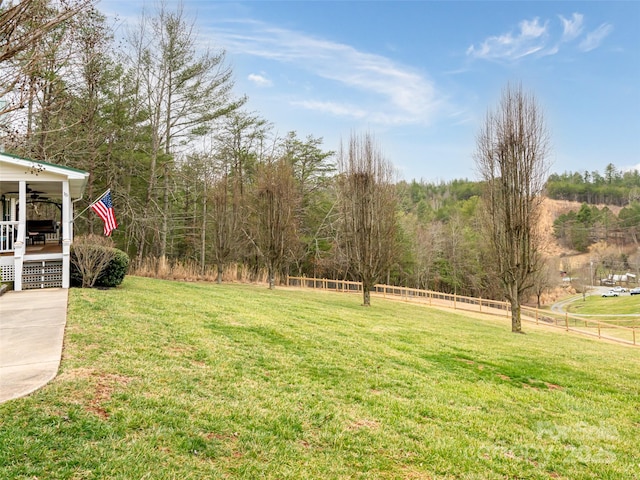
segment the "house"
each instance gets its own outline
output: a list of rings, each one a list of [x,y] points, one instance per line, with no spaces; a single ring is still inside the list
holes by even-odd
[[[601,285],[615,285],[619,283],[627,283],[636,281],[636,274],[627,273],[622,275],[616,274],[609,274],[607,278],[601,280]]]
[[[74,203],[82,198],[90,174],[73,168],[22,158],[0,152],[0,258],[1,278],[2,282],[13,282],[15,291],[34,288],[57,287],[70,288],[70,249],[73,239]]]

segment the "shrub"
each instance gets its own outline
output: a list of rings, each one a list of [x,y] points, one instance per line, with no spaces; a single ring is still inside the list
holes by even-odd
[[[119,285],[123,282],[124,278],[128,271],[129,263],[129,257],[124,251],[114,248],[113,249],[113,255],[109,263],[98,277],[95,284],[96,286],[107,287],[115,287]]]
[[[77,238],[71,249],[71,268],[70,277],[72,286],[93,287],[93,286],[114,287],[121,284],[128,270],[129,260],[127,253],[113,247],[110,239],[93,235]]]

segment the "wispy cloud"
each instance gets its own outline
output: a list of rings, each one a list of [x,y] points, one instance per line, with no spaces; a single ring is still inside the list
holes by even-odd
[[[364,117],[371,121],[398,123],[428,123],[440,106],[434,83],[423,73],[397,63],[386,57],[360,51],[352,46],[306,35],[302,33],[270,26],[263,23],[249,20],[235,23],[230,26],[220,26],[215,29],[215,35],[226,50],[236,55],[247,55],[285,64],[292,68],[321,78],[347,89],[347,94],[364,96],[369,102],[357,102],[361,107],[355,111],[348,105],[343,105],[334,97],[329,98],[327,93],[306,92],[305,95],[315,95],[323,97],[313,99],[305,98],[294,101],[297,106],[321,111],[337,116]]]
[[[262,74],[255,74],[253,73],[248,75],[248,80],[254,84],[260,87],[269,87],[273,85],[272,81]]]
[[[519,31],[515,34],[511,32],[498,36],[493,36],[488,38],[478,46],[472,45],[467,50],[467,55],[479,58],[493,60],[515,60],[535,53],[540,51],[545,47],[548,34],[548,27],[547,22],[541,25],[538,17],[530,21],[524,20],[519,23]]]
[[[613,30],[613,26],[605,23],[601,25],[595,30],[587,34],[586,36],[579,45],[580,50],[587,52],[595,49],[599,47],[602,42]]]
[[[304,100],[300,101],[294,101],[293,104],[304,108],[310,110],[322,113],[328,113],[336,116],[352,118],[360,120],[361,119],[367,118],[369,112],[366,110],[352,104],[335,102],[327,102],[308,100]]]
[[[573,13],[570,19],[558,14],[562,29],[561,36],[551,28],[550,21],[546,20],[542,23],[537,17],[532,20],[524,20],[519,23],[519,27],[517,31],[489,37],[479,44],[470,46],[467,50],[467,55],[475,58],[511,62],[532,55],[539,57],[543,56],[554,55],[560,52],[562,46],[581,39],[578,45],[579,50],[586,52],[597,48],[614,28],[609,24],[603,24],[594,31],[584,34],[584,15],[579,13]]]
[[[562,41],[570,41],[578,37],[582,33],[583,29],[583,20],[584,16],[578,13],[574,13],[571,19],[567,19],[560,15],[559,17],[563,26]]]

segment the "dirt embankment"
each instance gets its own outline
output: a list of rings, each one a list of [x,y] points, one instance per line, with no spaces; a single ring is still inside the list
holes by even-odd
[[[549,260],[556,259],[557,263],[552,264],[559,270],[572,271],[571,276],[585,275],[579,272],[580,268],[608,254],[615,254],[626,253],[631,259],[640,255],[637,247],[632,245],[623,248],[609,245],[605,242],[600,242],[591,246],[586,253],[578,252],[567,248],[558,243],[553,233],[553,223],[560,215],[565,214],[573,210],[577,212],[581,207],[581,203],[568,201],[554,200],[546,198],[543,203],[539,226],[542,237],[542,253]],[[562,285],[558,285],[555,289],[545,292],[541,299],[541,304],[548,304],[553,303],[559,299],[576,293],[576,286],[571,282],[567,283],[563,282]],[[617,216],[622,207],[607,205],[596,205],[600,209],[606,206]],[[531,303],[536,299],[530,299]]]
[[[581,203],[577,202],[545,198],[542,205],[542,209],[539,222],[540,230],[543,238],[542,249],[543,253],[549,257],[573,256],[577,261],[583,256],[588,259],[589,253],[580,254],[580,253],[563,247],[557,241],[553,233],[553,223],[560,215],[568,213],[572,210],[577,212],[581,207]],[[602,204],[603,205],[595,205],[600,209],[606,206],[617,216],[622,207]]]

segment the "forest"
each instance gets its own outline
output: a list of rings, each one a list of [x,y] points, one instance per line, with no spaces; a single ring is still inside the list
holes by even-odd
[[[246,97],[234,90],[233,72],[223,51],[202,51],[192,21],[179,9],[171,11],[162,5],[142,16],[124,38],[116,38],[112,27],[96,7],[89,2],[65,3],[26,1],[34,9],[25,13],[22,24],[2,16],[4,34],[23,35],[30,42],[3,60],[0,81],[4,103],[0,128],[5,151],[19,156],[78,168],[92,173],[84,199],[75,206],[77,213],[110,188],[119,225],[113,236],[114,244],[131,256],[133,269],[156,271],[186,264],[203,275],[214,271],[220,282],[234,272],[234,279],[258,279],[267,269],[277,274],[352,279],[354,275],[345,246],[337,233],[344,218],[337,200],[344,171],[339,165],[340,153],[325,149],[322,138],[294,131],[280,137],[271,121],[246,108]],[[491,272],[492,259],[481,237],[479,203],[483,182],[467,180],[434,183],[393,180],[395,220],[382,282],[490,298],[501,298],[500,287]],[[554,226],[555,235],[565,247],[582,252],[601,240],[622,244],[636,241],[640,220],[640,173],[619,171],[610,163],[603,172],[552,174],[547,183],[548,197],[583,202],[581,210],[559,217]],[[89,210],[75,221],[76,235],[101,233],[103,224]],[[35,27],[60,18],[71,8],[76,10],[53,27],[36,36],[27,36]],[[623,208],[617,216],[595,203],[609,203]]]
[[[605,204],[623,207],[631,203],[640,201],[640,173],[636,169],[625,171],[619,171],[613,163],[608,163],[605,168],[603,174],[597,171],[589,172],[566,172],[562,174],[551,174],[547,182],[547,194],[551,199],[566,200],[589,204]]]

